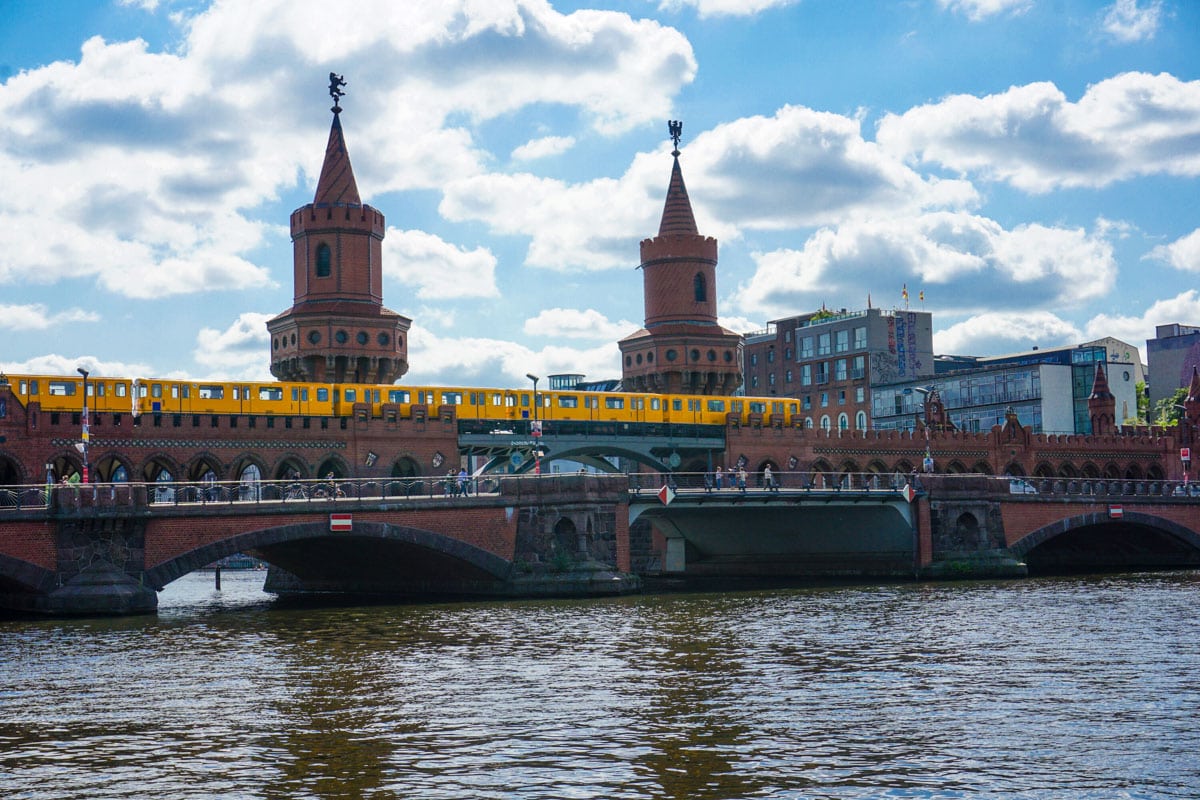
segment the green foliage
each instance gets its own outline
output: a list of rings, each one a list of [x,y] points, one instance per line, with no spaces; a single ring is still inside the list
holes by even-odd
[[[1187,396],[1188,388],[1182,387],[1175,391],[1172,395],[1157,402],[1154,407],[1154,424],[1162,426],[1175,426],[1182,417],[1182,404]]]

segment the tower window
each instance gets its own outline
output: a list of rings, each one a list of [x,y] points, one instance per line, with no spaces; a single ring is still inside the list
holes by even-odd
[[[329,277],[331,273],[331,249],[327,244],[321,243],[318,247],[316,253],[316,277]]]
[[[707,298],[706,281],[703,273],[697,273],[694,278],[694,298],[696,302],[706,302]]]

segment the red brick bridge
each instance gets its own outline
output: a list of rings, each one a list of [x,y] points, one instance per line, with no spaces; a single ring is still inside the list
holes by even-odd
[[[895,481],[875,475],[843,475],[830,485],[789,485],[779,491],[687,488],[674,493],[630,485],[626,476],[566,475],[502,478],[450,496],[443,482],[311,484],[295,494],[289,485],[247,487],[119,484],[56,488],[47,504],[44,487],[31,487],[0,502],[0,608],[55,614],[140,613],[155,610],[158,590],[183,575],[237,552],[251,554],[271,564],[267,589],[286,594],[332,593],[362,595],[491,597],[612,594],[639,590],[642,578],[848,577],[857,579],[1010,576],[1049,571],[1200,568],[1200,496],[1181,492],[1192,487],[1169,481],[1020,481],[972,475],[923,476]]]

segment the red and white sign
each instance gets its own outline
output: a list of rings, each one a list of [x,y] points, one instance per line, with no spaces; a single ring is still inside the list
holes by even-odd
[[[658,496],[663,505],[668,505],[675,497],[676,493],[670,486],[664,485],[658,492]]]
[[[1120,505],[1110,505],[1108,508],[1108,516],[1112,519],[1121,519],[1123,516],[1123,507]]]
[[[347,532],[352,530],[352,513],[331,513],[329,516],[329,530],[335,532]]]
[[[910,484],[906,484],[902,490],[902,494],[907,502],[912,503],[917,493],[915,489]]]
[[[1182,461],[1190,461],[1190,448],[1185,447],[1180,449],[1180,457]]]

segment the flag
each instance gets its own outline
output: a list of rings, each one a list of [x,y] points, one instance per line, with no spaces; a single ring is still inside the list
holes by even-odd
[[[924,291],[922,290],[920,291],[919,292],[919,301],[924,302],[925,298]]]
[[[906,284],[902,284],[902,299],[907,302],[909,298],[909,295]]]

